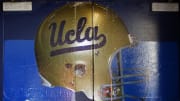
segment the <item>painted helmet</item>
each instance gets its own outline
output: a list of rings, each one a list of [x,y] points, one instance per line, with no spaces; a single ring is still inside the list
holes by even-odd
[[[100,5],[94,3],[88,2],[80,2],[76,3],[70,3],[53,11],[52,13],[48,15],[42,23],[37,34],[35,42],[35,53],[39,72],[42,78],[47,82],[49,86],[59,86],[64,87],[73,91],[77,92],[82,91],[89,99],[93,99],[96,101],[113,100],[113,101],[121,98],[122,94],[120,85],[121,81],[113,72],[110,65],[114,56],[118,51],[124,47],[127,47],[130,43],[128,36],[128,32],[125,26],[119,17],[111,10]]]

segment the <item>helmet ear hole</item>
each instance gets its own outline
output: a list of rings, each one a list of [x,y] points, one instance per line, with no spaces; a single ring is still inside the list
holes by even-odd
[[[84,64],[76,64],[74,70],[75,68],[75,72],[76,76],[81,77],[85,74],[86,70],[86,65]]]

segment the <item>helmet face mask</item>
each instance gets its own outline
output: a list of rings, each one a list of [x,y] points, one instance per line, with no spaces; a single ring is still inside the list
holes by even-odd
[[[120,48],[112,54],[110,58],[109,59],[109,72],[112,82],[111,84],[106,84],[101,86],[101,97],[103,100],[104,101],[108,101],[113,100],[111,101],[123,99],[125,98],[123,90],[124,90],[123,87],[123,69],[121,63],[121,53],[122,49],[126,48],[127,47],[123,47],[121,48]]]
[[[119,17],[112,11],[97,4],[88,2],[82,3],[71,3],[59,8],[51,13],[42,23],[40,27],[36,38],[35,45],[35,51],[38,68],[40,74],[45,81],[48,82],[48,85],[55,86],[61,86],[76,92],[82,91],[90,99],[97,101],[122,99],[122,95],[121,77],[121,70],[117,70],[120,74],[114,73],[112,70],[111,65],[113,58],[118,54],[119,50],[130,45],[128,36],[128,32],[125,26]]]

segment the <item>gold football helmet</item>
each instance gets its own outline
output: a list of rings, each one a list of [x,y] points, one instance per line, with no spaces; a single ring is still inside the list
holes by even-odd
[[[100,5],[94,3],[88,2],[80,2],[76,3],[70,3],[66,5],[55,10],[45,18],[40,27],[35,41],[35,53],[39,71],[42,78],[52,86],[59,86],[64,87],[76,92],[81,91],[85,93],[88,98],[96,101],[113,100],[121,99],[122,95],[121,86],[120,87],[121,80],[114,78],[112,72],[110,65],[113,57],[122,48],[130,45],[128,36],[128,32],[125,26],[119,17],[111,10]]]

